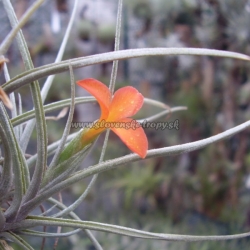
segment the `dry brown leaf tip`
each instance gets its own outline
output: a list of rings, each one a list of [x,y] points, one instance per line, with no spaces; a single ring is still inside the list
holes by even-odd
[[[10,62],[9,61],[9,60],[3,56],[0,56],[0,73],[2,71],[4,63]]]
[[[13,107],[13,106],[8,96],[4,91],[1,86],[0,88],[0,98],[4,104],[4,105],[10,109],[14,108]]]

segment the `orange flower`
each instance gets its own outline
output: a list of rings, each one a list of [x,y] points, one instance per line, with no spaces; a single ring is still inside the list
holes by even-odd
[[[77,80],[77,84],[86,90],[95,97],[100,106],[101,110],[101,115],[98,121],[94,123],[94,126],[86,130],[83,130],[82,137],[82,142],[85,146],[90,143],[97,138],[99,134],[109,128],[120,137],[121,140],[126,144],[129,149],[137,154],[142,158],[145,158],[147,151],[148,147],[148,143],[147,138],[144,131],[139,123],[132,119],[127,117],[135,115],[139,111],[143,104],[144,99],[141,93],[140,93],[134,88],[130,86],[125,87],[121,88],[115,92],[113,98],[108,87],[99,81],[94,79],[86,79],[78,81]]]

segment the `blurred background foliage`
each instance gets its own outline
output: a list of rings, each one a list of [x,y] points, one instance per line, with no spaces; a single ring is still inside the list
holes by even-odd
[[[101,175],[97,184],[77,212],[83,219],[99,221],[166,233],[205,234],[228,234],[242,232],[250,229],[250,151],[249,128],[227,140],[219,142],[201,150],[175,157],[164,157],[137,162],[113,171],[106,172]],[[126,85],[134,85],[147,97],[163,101],[170,106],[185,105],[189,109],[160,121],[174,121],[178,119],[180,129],[164,130],[145,129],[148,136],[150,149],[190,142],[202,139],[221,132],[249,119],[250,95],[249,65],[245,62],[215,57],[198,57],[182,55],[174,57],[149,57],[120,62],[117,83],[117,88]],[[177,0],[173,1],[159,0],[124,0],[121,48],[162,47],[196,47],[229,50],[249,54],[250,50],[250,0]],[[65,59],[105,52],[113,50],[114,41],[117,0],[85,0],[80,3],[78,18],[66,52]],[[41,7],[23,30],[36,66],[53,62],[66,26],[72,6],[72,1],[62,0],[52,0]],[[154,242],[148,241],[148,249],[233,249],[237,248],[246,249],[250,243],[249,239],[230,242],[182,243]],[[105,249],[140,249],[140,239],[134,239],[101,233],[96,233],[99,241]],[[75,70],[76,79],[91,77],[100,79],[108,84],[112,63]],[[68,74],[63,73],[56,77],[48,102],[69,98],[70,94],[70,83]],[[92,104],[78,107],[74,121],[91,121],[98,116],[99,109],[97,105]],[[10,49],[8,54],[10,71],[12,76],[24,70],[15,43]],[[129,152],[112,133],[105,159],[124,155]],[[87,239],[81,236],[74,236],[67,240],[62,240],[57,249],[66,249],[73,244],[76,240],[88,249],[93,249]],[[64,125],[50,120],[48,130],[51,142],[60,137]],[[10,28],[7,19],[0,7],[0,39],[4,38]],[[73,200],[72,193],[77,197],[87,186],[89,179],[84,183],[79,183],[68,191],[68,200]],[[100,154],[103,137],[97,143],[97,148],[87,160],[84,166],[96,163]],[[20,17],[32,0],[14,0],[18,17]],[[28,88],[23,88],[21,95],[27,110],[32,107]],[[155,110],[144,106],[140,118],[154,114]],[[87,95],[81,90],[77,89],[77,96]]]

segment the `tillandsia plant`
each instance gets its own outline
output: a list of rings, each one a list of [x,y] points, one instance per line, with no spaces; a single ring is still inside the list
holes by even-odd
[[[44,1],[36,0],[19,21],[16,16],[10,0],[2,0],[1,3],[6,12],[12,27],[11,31],[1,44],[0,49],[1,74],[5,75],[6,83],[1,86],[0,121],[1,153],[0,164],[0,249],[11,249],[12,242],[24,249],[33,249],[30,243],[23,236],[47,238],[54,238],[67,237],[83,231],[92,242],[96,249],[102,249],[101,245],[93,235],[91,231],[100,231],[143,239],[173,241],[210,241],[235,239],[250,236],[250,232],[233,235],[197,236],[172,234],[168,232],[154,233],[115,225],[89,221],[83,221],[74,211],[84,200],[97,179],[99,173],[112,170],[129,163],[155,157],[181,154],[199,149],[240,132],[250,126],[250,120],[244,123],[221,133],[202,140],[175,146],[152,149],[148,150],[148,143],[147,138],[140,124],[131,118],[142,107],[143,102],[166,109],[155,116],[146,117],[147,121],[154,121],[171,113],[185,109],[185,107],[177,107],[169,109],[161,102],[145,98],[134,88],[129,86],[119,89],[114,93],[118,64],[119,60],[145,56],[202,55],[232,58],[239,60],[250,61],[250,56],[238,53],[218,50],[191,48],[154,48],[119,50],[122,10],[122,0],[119,0],[118,5],[115,44],[115,51],[111,52],[61,61],[71,32],[79,1],[75,0],[70,20],[58,54],[54,63],[34,68],[28,48],[21,29],[35,11]],[[94,98],[85,97],[75,98],[75,90],[74,69],[107,62],[113,62],[109,88],[97,80],[93,79],[78,80],[77,84],[88,91]],[[69,135],[70,127],[72,122],[75,105],[95,101],[100,104],[101,116],[97,121],[93,121],[93,126]],[[49,91],[55,75],[61,72],[69,72],[71,81],[71,99],[64,100],[43,105]],[[71,107],[61,140],[48,144],[47,132],[50,128],[47,124],[45,114],[66,107]],[[117,134],[133,153],[105,161],[103,161],[109,137],[109,128]],[[5,55],[15,37],[25,68],[24,72],[10,79]],[[54,199],[54,195],[92,175],[91,182],[79,198],[70,205],[66,206],[61,199]],[[78,168],[94,144],[99,134],[107,130],[99,163],[82,170]],[[25,85],[29,85],[34,108],[26,113],[22,113],[20,95],[17,104],[14,93]],[[37,153],[27,158],[26,152],[32,132],[36,126],[37,138]],[[58,227],[58,232],[38,231],[37,226],[51,226]],[[41,90],[37,79],[47,77]],[[61,227],[75,229],[70,231],[61,231]],[[54,214],[54,209],[61,211]],[[9,59],[8,66],[13,63]],[[8,108],[12,108],[9,116]],[[125,124],[130,124],[129,129]],[[52,160],[47,160],[50,155]],[[39,207],[42,211],[39,215]]]

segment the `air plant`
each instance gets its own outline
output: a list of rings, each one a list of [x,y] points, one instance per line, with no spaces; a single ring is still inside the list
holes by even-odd
[[[131,118],[126,118],[135,114],[141,107],[143,102],[160,107],[167,107],[163,103],[145,98],[134,88],[128,87],[119,90],[113,95],[115,86],[118,60],[150,56],[189,55],[227,57],[240,60],[250,61],[250,57],[239,53],[207,49],[189,48],[152,48],[119,50],[121,24],[122,0],[118,4],[115,46],[115,51],[111,52],[61,61],[73,24],[79,0],[75,0],[70,20],[58,54],[54,63],[34,68],[29,52],[27,44],[22,33],[21,28],[35,11],[44,1],[38,0],[31,6],[18,22],[10,0],[1,0],[13,29],[0,45],[0,56],[5,55],[14,38],[16,38],[25,68],[24,72],[10,79],[5,59],[0,61],[3,66],[6,83],[2,85],[2,99],[6,102],[0,102],[0,135],[1,139],[0,178],[0,249],[11,249],[12,241],[24,249],[33,249],[30,243],[22,235],[45,238],[55,238],[66,237],[84,231],[97,249],[102,249],[101,245],[93,235],[92,231],[102,231],[115,234],[154,240],[177,241],[198,241],[234,239],[248,237],[250,233],[243,233],[235,235],[211,236],[196,236],[171,234],[170,232],[158,233],[149,232],[121,226],[90,221],[83,221],[74,211],[84,200],[97,179],[99,173],[106,171],[112,171],[125,164],[153,157],[172,155],[177,155],[199,149],[240,132],[250,126],[250,120],[244,123],[221,133],[199,141],[168,147],[147,150],[147,138],[139,124],[135,122],[138,126],[135,131],[113,129],[125,143],[134,153],[104,161],[104,157],[109,135],[109,130],[107,131],[100,158],[98,163],[81,170],[79,166],[89,151],[94,148],[94,142],[103,130],[84,129],[74,134],[69,134],[74,112],[75,105],[82,103],[97,101],[100,105],[101,111],[101,118],[107,122],[132,122]],[[95,79],[81,80],[77,83],[91,93],[96,98],[83,97],[75,98],[75,88],[74,69],[113,61],[113,66],[109,88]],[[49,128],[44,114],[70,106],[68,117],[62,137],[59,141],[48,144],[47,132]],[[71,81],[71,98],[43,105],[49,91],[55,75],[61,72],[69,72]],[[52,197],[56,194],[61,193],[66,188],[76,184],[89,176],[93,177],[86,190],[72,204],[67,206],[61,201]],[[22,86],[29,85],[34,108],[26,113],[22,112],[20,95],[18,101],[18,110],[15,95]],[[34,128],[36,128],[37,142],[37,153],[29,157],[25,154]],[[154,121],[165,116],[170,112],[184,110],[186,107],[177,107],[165,110],[151,117],[146,117],[147,121]],[[57,232],[38,231],[37,226],[53,226],[59,228]],[[9,115],[4,104],[8,103],[7,94],[13,107]],[[41,90],[37,79],[47,78]],[[67,232],[61,232],[60,227],[75,229]],[[117,95],[125,97],[116,101]],[[124,109],[120,114],[117,108]],[[60,209],[56,214],[54,208]],[[40,207],[43,213],[37,212]],[[118,106],[112,106],[114,101]],[[50,155],[52,160],[48,161]]]

